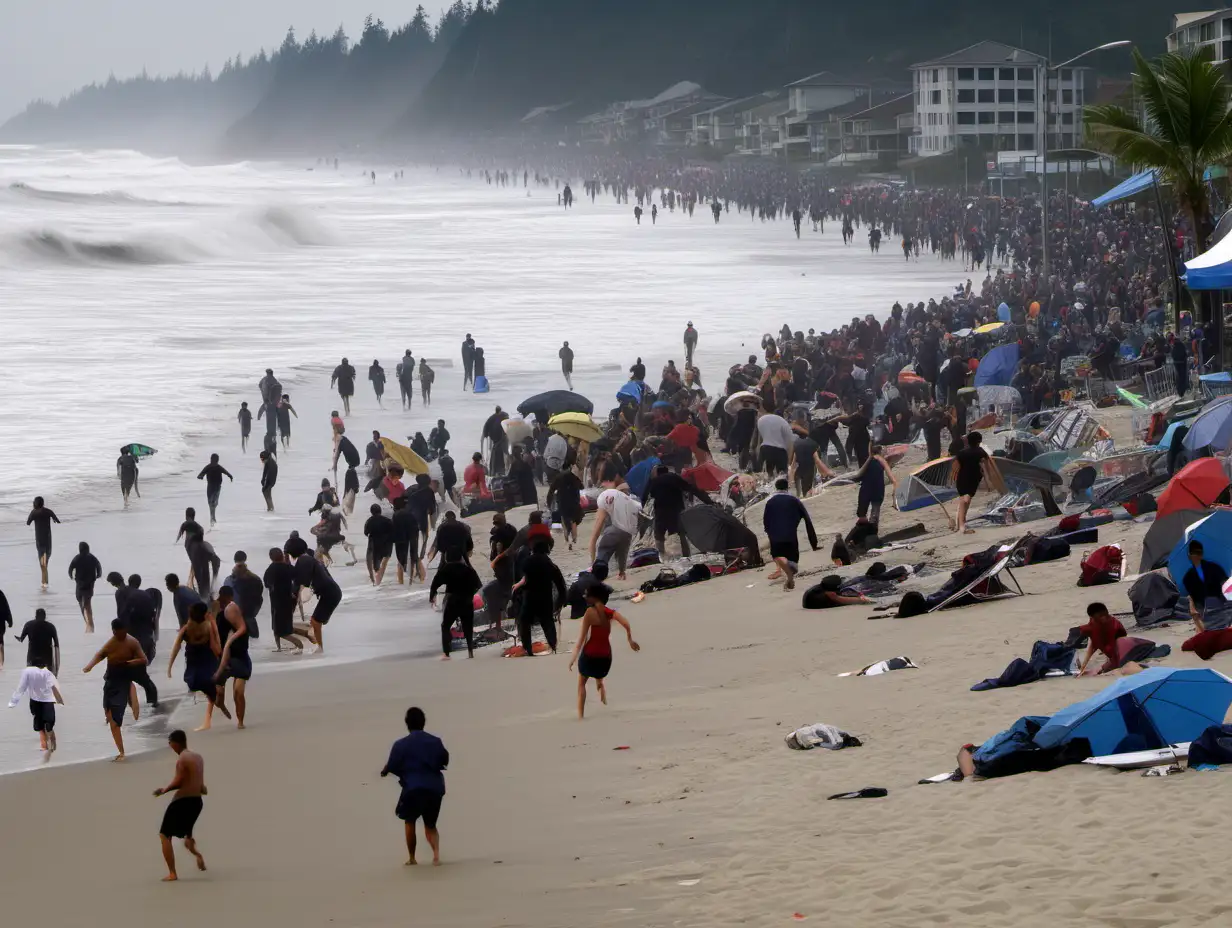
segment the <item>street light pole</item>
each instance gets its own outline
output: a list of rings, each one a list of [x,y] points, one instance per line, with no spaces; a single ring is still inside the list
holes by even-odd
[[[1050,109],[1048,95],[1050,74],[1096,52],[1132,45],[1130,40],[1117,40],[1091,48],[1059,64],[1053,65],[1045,57],[1040,65],[1043,121],[1041,154],[1037,163],[1041,166],[1042,272],[1043,283],[1047,286],[1049,275],[1048,246],[1048,190],[1047,186]]]

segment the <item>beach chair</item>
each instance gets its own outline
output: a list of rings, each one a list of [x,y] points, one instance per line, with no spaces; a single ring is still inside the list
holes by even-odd
[[[943,601],[929,609],[926,614],[939,611],[965,596],[970,596],[978,602],[985,602],[1025,595],[1011,568],[1011,561],[1029,541],[1025,536],[1014,543],[1003,556],[965,587],[953,593]]]

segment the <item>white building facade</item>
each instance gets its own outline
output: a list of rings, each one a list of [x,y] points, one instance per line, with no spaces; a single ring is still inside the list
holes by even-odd
[[[993,155],[1015,157],[1037,154],[1045,145],[1048,150],[1073,148],[1082,144],[1082,110],[1094,86],[1094,72],[1089,68],[1069,67],[1051,71],[1042,55],[987,40],[946,56],[912,66],[915,132],[911,145],[911,153],[928,158],[971,147]]]
[[[1214,63],[1222,65],[1232,60],[1232,8],[1213,11],[1174,14],[1173,19],[1173,30],[1167,37],[1167,51],[1172,52],[1184,52],[1201,49],[1209,52]]]

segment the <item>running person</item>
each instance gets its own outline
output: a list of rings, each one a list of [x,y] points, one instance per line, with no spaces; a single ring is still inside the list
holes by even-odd
[[[594,678],[601,702],[606,706],[607,696],[604,681],[610,670],[612,659],[612,652],[610,640],[611,625],[613,621],[625,628],[629,646],[635,652],[640,651],[640,646],[632,637],[630,624],[621,614],[607,607],[612,588],[596,581],[591,583],[584,593],[587,610],[583,617],[582,624],[569,664],[570,672],[577,664],[578,672],[578,687],[577,702],[579,719],[584,718],[587,681]]]
[[[308,638],[315,646],[315,653],[323,653],[323,629],[342,600],[341,589],[322,563],[308,552],[306,543],[301,539],[295,539],[299,543],[289,548],[288,553],[296,558],[295,564],[297,596],[300,589],[309,588],[315,593],[317,599],[310,617],[310,627],[296,626],[296,633]]]
[[[885,497],[885,483],[887,477],[897,491],[898,483],[892,471],[892,467],[884,456],[882,448],[879,444],[872,444],[869,455],[854,476],[859,482],[859,488],[857,506],[857,519],[867,519],[872,524],[878,526],[881,508]]]
[[[129,503],[129,498],[132,491],[137,488],[138,474],[138,463],[136,458],[133,454],[130,446],[126,445],[120,449],[120,455],[117,461],[117,475],[120,481],[122,496],[126,508]],[[138,497],[141,497],[138,488]]]
[[[103,693],[104,714],[119,753],[112,761],[122,761],[126,758],[121,729],[125,710],[131,706],[135,720],[139,717],[138,705],[132,683],[132,669],[145,667],[148,661],[146,656],[137,640],[129,636],[124,621],[118,618],[111,622],[112,636],[83,669],[83,673],[90,673],[96,665],[105,661],[107,665],[104,678]]]
[[[364,527],[364,533],[368,540],[366,562],[370,580],[374,586],[380,586],[394,548],[394,527],[390,518],[384,515],[381,505],[375,502],[370,508],[370,516]],[[404,498],[400,495],[395,501]]]
[[[290,402],[289,394],[283,393],[275,411],[277,419],[278,431],[281,437],[281,442],[284,449],[289,448],[291,436],[291,415],[298,419],[298,414]]]
[[[415,360],[410,350],[406,348],[403,359],[398,363],[395,373],[399,384],[403,411],[408,410],[413,407],[413,391],[416,372]]]
[[[449,763],[449,754],[439,738],[425,731],[426,719],[424,712],[416,706],[406,711],[405,722],[409,734],[393,744],[386,764],[380,773],[381,778],[392,774],[398,778],[401,790],[395,813],[404,823],[409,866],[417,865],[415,824],[422,816],[426,838],[433,852],[433,866],[440,865],[439,834],[437,824],[440,810],[446,790],[443,774]]]
[[[9,702],[9,708],[17,707],[23,696],[28,696],[34,731],[38,733],[44,762],[48,761],[52,752],[56,751],[57,745],[54,729],[56,718],[55,703],[64,704],[55,676],[46,664],[30,664],[23,670],[18,685]]]
[[[41,587],[45,592],[48,587],[48,567],[52,549],[52,541],[51,522],[60,523],[59,519],[51,509],[45,506],[43,497],[39,496],[34,499],[32,509],[27,519],[27,525],[34,524],[36,550],[41,572]]]
[[[169,792],[175,792],[175,796],[166,808],[159,832],[163,855],[169,874],[163,878],[164,883],[177,880],[172,838],[183,838],[186,849],[195,857],[198,870],[206,871],[206,864],[193,837],[193,830],[203,808],[203,797],[209,793],[204,781],[204,761],[199,754],[187,750],[187,739],[183,730],[174,730],[168,738],[169,747],[178,755],[173,779],[167,786],[156,789],[152,795],[159,797]]]
[[[261,484],[261,490],[268,512],[274,512],[274,505],[272,495],[273,488],[276,483],[278,474],[277,458],[266,451],[261,451],[259,458],[262,463]]]
[[[26,622],[16,640],[27,643],[27,656],[26,665],[46,667],[54,674],[59,673],[60,657],[60,646],[56,626],[47,620],[46,609],[37,608],[34,619]]]
[[[211,454],[210,461],[198,474],[197,478],[206,480],[206,495],[210,516],[211,528],[216,524],[216,511],[221,490],[223,475],[233,482],[233,476],[219,462],[219,454]]]
[[[249,630],[239,606],[233,600],[233,592],[231,586],[223,585],[218,592],[219,611],[216,617],[218,641],[223,645],[214,679],[217,685],[216,703],[226,715],[226,684],[228,679],[232,679],[237,729],[245,729],[246,699],[246,683],[251,677],[252,665],[249,649]]]
[[[331,387],[336,385],[343,404],[346,416],[350,416],[350,399],[354,393],[354,385],[356,373],[355,369],[349,362],[347,358],[343,357],[340,364],[334,370],[331,377]]]
[[[212,717],[217,701],[217,686],[214,679],[217,672],[221,650],[217,626],[209,618],[206,603],[198,601],[189,607],[188,620],[180,629],[173,644],[167,670],[168,679],[172,677],[175,662],[182,646],[185,650],[185,667],[183,679],[190,693],[198,693],[205,697],[208,703],[205,718],[196,731],[210,730],[212,723]],[[219,707],[227,719],[231,716],[225,705]]]
[[[445,563],[438,569],[430,586],[429,603],[435,608],[438,589],[445,586],[445,600],[442,611],[441,632],[443,660],[450,660],[452,647],[452,628],[456,621],[461,624],[468,651],[468,658],[473,658],[474,596],[482,587],[477,573],[466,559],[461,548],[451,547],[444,554]]]
[[[386,376],[383,368],[380,364],[378,359],[374,359],[368,371],[368,378],[372,384],[375,393],[378,400],[378,405],[383,409],[383,395],[385,391],[386,380]]]
[[[237,415],[237,420],[239,424],[241,435],[241,451],[245,453],[251,432],[252,420],[252,414],[248,406],[247,401],[243,401]]]
[[[522,568],[522,577],[513,587],[513,593],[523,590],[520,615],[517,624],[526,658],[533,656],[532,628],[535,623],[539,624],[547,644],[552,652],[556,652],[558,639],[557,630],[560,610],[567,601],[567,589],[561,571],[549,556],[549,542],[540,538],[533,543],[533,553],[525,562]]]
[[[92,599],[96,581],[102,577],[101,564],[91,552],[87,542],[79,542],[79,554],[70,562],[68,572],[75,585],[75,596],[85,623],[86,633],[94,633],[94,626],[92,608]]]
[[[978,491],[983,478],[987,477],[990,483],[995,485],[999,480],[999,474],[993,461],[981,447],[982,437],[979,432],[972,432],[966,437],[967,445],[955,454],[951,469],[951,477],[958,495],[956,522],[955,531],[965,534],[974,534],[974,530],[967,527],[966,520],[972,499]]]
[[[281,645],[284,640],[293,646],[299,654],[303,652],[303,642],[295,635],[294,616],[298,602],[296,590],[295,569],[293,565],[287,562],[283,551],[278,548],[271,548],[269,554],[271,563],[262,577],[263,586],[268,591],[276,650],[281,650]]]

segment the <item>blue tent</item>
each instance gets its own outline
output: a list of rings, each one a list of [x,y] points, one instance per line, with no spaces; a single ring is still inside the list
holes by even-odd
[[[655,468],[660,462],[660,458],[656,456],[644,460],[636,464],[627,472],[625,480],[629,488],[631,495],[641,500]]]
[[[1153,168],[1136,174],[1112,188],[1104,194],[1092,200],[1092,205],[1098,207],[1133,196],[1151,187],[1155,179],[1155,172]]]
[[[980,363],[975,376],[975,386],[1009,386],[1019,363],[1019,344],[1011,343],[993,349],[986,354]]]
[[[1215,670],[1155,667],[1121,679],[1090,698],[1059,711],[1035,734],[1034,743],[1042,748],[1051,748],[1079,738],[1088,739],[1093,756],[1099,756],[1160,748],[1194,740],[1209,726],[1222,724],[1232,698],[1232,680]]]
[[[997,308],[998,320],[1002,322],[1011,322],[1011,312],[1009,306],[1005,302],[1001,302]]]
[[[641,400],[648,388],[644,382],[631,380],[618,390],[616,396],[618,401],[623,402],[631,402],[640,404]]]
[[[1189,526],[1169,556],[1168,569],[1176,586],[1183,591],[1183,578],[1191,567],[1188,554],[1188,543],[1195,539],[1202,543],[1204,559],[1218,564],[1232,576],[1232,510],[1219,509],[1203,519]]]

